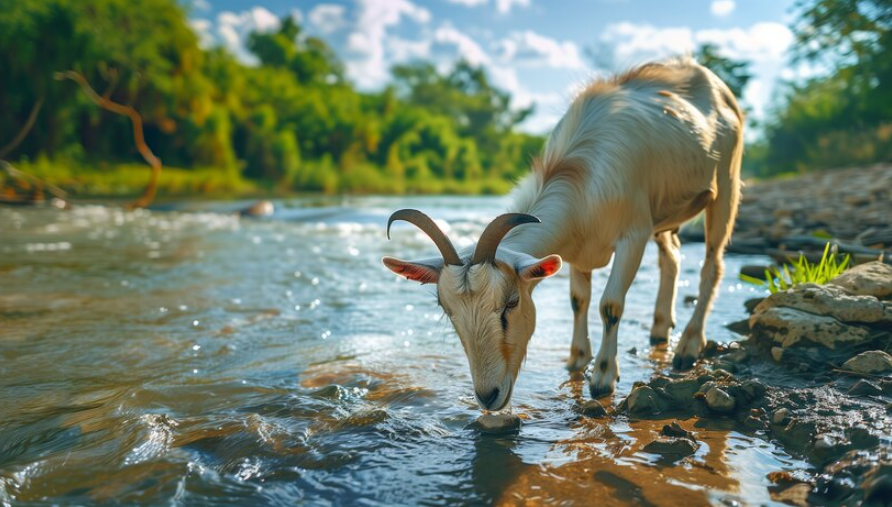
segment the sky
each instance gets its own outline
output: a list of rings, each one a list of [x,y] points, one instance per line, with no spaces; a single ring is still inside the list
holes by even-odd
[[[445,71],[460,57],[486,68],[494,85],[512,94],[512,106],[519,108],[535,105],[535,112],[520,127],[534,133],[547,133],[562,115],[574,93],[585,81],[652,60],[689,52],[704,43],[714,43],[725,56],[750,62],[753,76],[742,99],[756,119],[762,119],[777,99],[779,81],[800,78],[804,71],[789,64],[788,50],[794,39],[788,25],[796,18],[793,0],[184,0],[190,7],[190,21],[205,46],[223,45],[246,63],[257,63],[244,46],[251,30],[275,31],[282,16],[295,16],[309,34],[325,39],[345,63],[348,78],[362,90],[378,90],[388,82],[393,64],[419,59],[429,60]]]

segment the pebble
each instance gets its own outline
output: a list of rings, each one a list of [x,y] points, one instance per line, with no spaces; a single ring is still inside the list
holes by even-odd
[[[707,406],[712,410],[719,412],[730,412],[734,410],[736,404],[734,398],[720,388],[716,387],[712,387],[705,395]]]
[[[521,419],[516,415],[510,413],[494,414],[487,413],[479,417],[476,421],[476,426],[482,433],[492,434],[511,433],[519,431],[521,424]]]
[[[771,355],[775,362],[781,362],[784,353],[784,349],[781,347],[776,346],[771,348]]]
[[[786,408],[781,408],[777,410],[772,414],[772,423],[778,425],[783,424],[788,421],[791,415],[791,411]]]

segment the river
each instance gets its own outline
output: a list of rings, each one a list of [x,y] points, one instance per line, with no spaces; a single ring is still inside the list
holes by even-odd
[[[432,288],[401,280],[381,266],[380,256],[423,257],[437,253],[430,240],[409,225],[394,226],[391,242],[384,237],[385,218],[395,209],[413,206],[449,223],[449,233],[458,246],[468,245],[506,204],[504,198],[366,198],[309,198],[277,202],[277,214],[266,220],[237,219],[232,203],[198,203],[173,211],[128,211],[102,206],[82,206],[69,210],[0,208],[0,505],[112,504],[139,505],[435,505],[544,503],[630,505],[770,504],[767,472],[808,468],[768,442],[735,431],[721,421],[685,420],[702,444],[696,455],[674,464],[641,451],[666,421],[582,420],[573,409],[588,396],[582,380],[571,378],[564,369],[572,328],[567,269],[540,284],[535,293],[539,322],[513,394],[513,410],[525,420],[519,435],[485,436],[467,427],[478,415],[462,346],[436,304]],[[636,382],[671,367],[665,350],[652,349],[648,339],[658,278],[656,246],[650,245],[627,300],[619,343],[622,380],[611,403],[618,403]],[[741,265],[764,262],[763,257],[729,256],[719,298],[707,324],[707,337],[722,343],[737,339],[723,325],[747,317],[742,302],[760,291],[735,279]],[[696,294],[703,244],[684,245],[677,308],[680,329],[694,309],[682,299]],[[593,274],[594,301],[599,298],[608,277],[606,268]],[[596,310],[590,314],[595,351],[601,334]]]

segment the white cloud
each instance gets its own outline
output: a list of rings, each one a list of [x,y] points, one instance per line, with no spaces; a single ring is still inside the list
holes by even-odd
[[[733,12],[736,8],[736,4],[734,0],[714,0],[710,6],[710,10],[712,14],[719,17],[723,17],[727,16]]]
[[[319,4],[310,11],[307,18],[310,24],[322,33],[327,35],[336,31],[345,25],[345,19],[344,17],[346,10],[344,6],[335,4]]]
[[[388,29],[400,24],[404,18],[420,24],[427,24],[431,18],[430,12],[408,0],[357,0],[358,13],[353,31],[347,36],[347,49],[353,58],[347,58],[347,70],[350,77],[362,86],[373,86],[387,80],[389,63],[385,53],[385,46]]]
[[[203,48],[208,48],[213,46],[215,40],[212,31],[212,23],[206,19],[191,19],[189,23],[193,31],[198,35],[199,45]]]
[[[467,35],[448,24],[444,24],[434,32],[433,39],[434,44],[432,50],[432,56],[454,60],[456,56],[467,61],[473,65],[484,65],[489,63],[490,59],[487,54],[477,42]]]
[[[488,0],[445,0],[449,3],[461,5],[468,7],[472,7],[484,5],[488,3]]]
[[[639,25],[627,22],[611,25],[603,32],[600,42],[605,54],[600,55],[606,60],[600,65],[608,70],[617,70],[655,59],[692,52],[700,45],[708,42],[717,46],[720,54],[733,59],[747,61],[750,65],[750,71],[753,76],[744,92],[743,100],[751,106],[755,117],[760,118],[771,103],[776,83],[786,67],[786,54],[795,37],[785,25],[773,22],[760,22],[746,28],[692,30],[685,27],[657,28],[648,24]]]
[[[581,69],[585,66],[578,47],[574,42],[568,41],[561,42],[529,30],[519,32],[513,32],[509,37],[498,42],[497,47],[503,61],[511,61],[521,65],[527,65],[536,67],[545,66],[556,68]]]
[[[531,0],[496,0],[496,6],[499,13],[506,14],[510,12],[515,5],[521,7],[529,7],[531,4]]]
[[[726,30],[711,29],[698,31],[695,35],[698,43],[714,43],[725,51],[726,56],[737,59],[744,59],[756,61],[763,60],[783,60],[788,49],[794,41],[794,37],[791,31],[783,24],[771,22],[762,22],[752,25],[749,29],[737,28]]]
[[[256,58],[245,49],[245,43],[248,36],[252,31],[263,32],[270,32],[279,28],[279,18],[265,8],[256,6],[249,10],[238,13],[230,11],[221,12],[217,18],[216,31],[215,36],[226,48],[242,61],[249,63],[256,63]]]

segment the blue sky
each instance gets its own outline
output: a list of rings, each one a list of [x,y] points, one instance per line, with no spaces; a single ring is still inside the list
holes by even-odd
[[[787,50],[794,40],[789,28],[795,0],[356,0],[183,0],[192,4],[190,19],[205,45],[223,44],[247,63],[252,61],[243,44],[250,30],[275,30],[282,15],[296,15],[308,33],[325,38],[345,62],[349,78],[362,89],[375,90],[387,82],[392,64],[419,58],[429,59],[445,70],[460,56],[487,68],[494,83],[512,93],[515,107],[536,104],[536,112],[522,127],[531,132],[547,132],[563,113],[576,88],[588,79],[656,58],[687,52],[704,42],[716,43],[728,57],[750,61],[754,77],[743,97],[757,119],[776,101],[778,80],[795,78],[805,71],[789,67]]]

